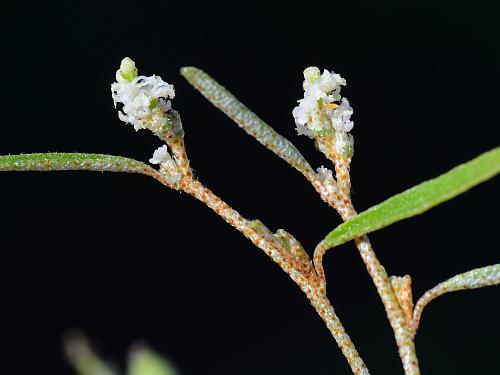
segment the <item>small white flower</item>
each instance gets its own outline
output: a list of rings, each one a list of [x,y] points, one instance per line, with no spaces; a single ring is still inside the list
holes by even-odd
[[[165,120],[165,113],[171,109],[171,103],[167,98],[173,99],[175,96],[174,86],[163,81],[161,77],[153,75],[149,77],[145,76],[137,76],[137,69],[134,62],[129,58],[124,58],[121,63],[120,68],[116,73],[116,81],[111,86],[112,97],[114,102],[115,107],[118,102],[123,104],[122,110],[118,112],[120,120],[133,125],[136,131],[146,127],[146,123],[160,123]]]
[[[177,164],[172,158],[164,163],[161,164],[160,171],[164,174],[165,174],[168,181],[172,184],[176,184],[181,180],[182,176]]]
[[[334,109],[327,109],[327,112],[331,119],[333,128],[339,131],[343,132],[347,132],[351,131],[353,127],[353,122],[349,119],[353,113],[352,107],[350,107],[349,102],[346,98],[342,98],[342,99],[338,107]]]
[[[168,150],[167,145],[163,145],[154,151],[153,156],[149,161],[152,164],[160,164],[160,171],[166,178],[169,183],[174,184],[178,183],[182,177],[182,175],[175,160],[171,156]]]
[[[163,145],[154,151],[153,155],[154,156],[148,160],[152,164],[161,164],[171,160],[171,157],[169,153],[167,145]]]
[[[331,194],[337,191],[337,186],[335,181],[333,177],[333,172],[327,168],[324,167],[324,166],[320,166],[322,167],[317,168],[317,172],[320,179],[322,183],[326,193]]]
[[[334,148],[336,154],[348,157],[352,157],[354,150],[354,139],[352,135],[341,131],[335,133]]]
[[[317,172],[322,181],[333,179],[333,172],[327,168],[323,166],[317,168]]]

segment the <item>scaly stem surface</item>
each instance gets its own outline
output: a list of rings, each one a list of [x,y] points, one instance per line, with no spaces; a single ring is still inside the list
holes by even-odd
[[[350,338],[342,325],[326,295],[319,278],[317,274],[298,271],[299,266],[295,264],[294,259],[289,257],[281,251],[270,244],[269,241],[260,234],[251,226],[249,221],[242,216],[197,180],[189,177],[184,179],[181,183],[181,189],[204,203],[231,225],[237,229],[258,247],[261,249],[287,273],[306,295],[309,300],[323,320],[341,349],[355,375],[368,375],[369,371],[363,361]]]
[[[400,355],[406,375],[416,375],[420,374],[413,338],[412,331],[408,325],[403,311],[400,306],[385,269],[379,262],[367,236],[365,235],[356,239],[355,242],[359,252],[374,283],[378,293],[384,305],[389,322],[394,332]],[[319,181],[315,180],[311,181],[313,185],[324,200],[337,210],[344,221],[346,221],[354,217],[356,213],[351,201],[349,191],[350,184],[349,177],[349,163],[343,163],[338,160],[335,164],[337,181],[337,186],[332,189],[328,189]],[[314,253],[314,264],[318,274],[324,278],[324,272],[322,262],[323,257],[327,249],[320,243]]]
[[[403,311],[400,306],[385,269],[378,260],[367,236],[365,235],[355,240],[356,245],[371,277],[377,289],[379,295],[384,305],[388,319],[394,332],[400,355],[406,375],[418,375],[420,372],[413,339],[413,335],[408,325]]]

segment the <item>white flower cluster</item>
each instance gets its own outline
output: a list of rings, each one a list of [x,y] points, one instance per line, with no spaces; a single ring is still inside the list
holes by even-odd
[[[165,144],[154,151],[153,156],[149,161],[152,164],[160,164],[170,160],[171,158],[170,154],[169,153],[168,148]]]
[[[111,86],[112,97],[115,105],[119,102],[123,104],[122,110],[118,112],[120,120],[133,125],[136,130],[145,128],[147,123],[153,126],[161,124],[166,121],[165,113],[171,109],[171,102],[167,98],[173,99],[175,96],[174,86],[163,81],[161,77],[153,75],[149,77],[145,76],[138,76],[135,64],[130,58],[126,57],[122,61],[119,69],[116,73],[116,81]]]
[[[323,75],[317,67],[309,67],[304,70],[304,80],[303,84],[304,92],[304,97],[298,101],[299,105],[294,108],[292,114],[295,119],[298,135],[306,135],[312,138],[322,137],[328,134],[334,134],[334,151],[340,155],[352,154],[353,140],[352,136],[348,133],[353,127],[353,122],[350,120],[353,110],[346,98],[342,98],[340,94],[341,86],[346,85],[346,81],[338,74],[324,70]]]
[[[149,159],[149,162],[153,164],[160,164],[160,171],[166,176],[168,181],[174,184],[180,181],[181,177],[182,177],[180,172],[176,163],[169,153],[167,145],[163,145],[154,151],[153,157]]]

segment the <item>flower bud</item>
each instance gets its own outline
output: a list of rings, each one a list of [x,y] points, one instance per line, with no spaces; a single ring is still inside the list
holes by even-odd
[[[131,82],[134,78],[136,78],[138,74],[138,71],[136,67],[135,62],[128,57],[126,57],[121,61],[120,68],[117,73],[119,72],[122,78],[126,80],[127,82]]]
[[[309,81],[311,83],[315,81],[319,80],[321,74],[319,69],[316,67],[309,67],[305,69],[303,73],[305,80]]]

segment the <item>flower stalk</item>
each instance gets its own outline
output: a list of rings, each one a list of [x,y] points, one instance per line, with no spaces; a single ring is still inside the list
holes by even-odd
[[[317,67],[310,67],[304,70],[304,97],[298,101],[298,105],[293,111],[298,133],[314,139],[317,147],[333,164],[335,169],[335,178],[324,168],[318,172],[328,176],[322,178],[322,187],[313,180],[313,185],[332,208],[336,209],[345,222],[357,215],[350,197],[351,186],[349,169],[354,147],[354,139],[349,133],[353,127],[353,123],[350,119],[353,112],[348,100],[340,95],[341,87],[346,85],[346,81],[340,75],[325,70],[322,75]],[[379,294],[385,308],[388,319],[393,329],[406,375],[416,375],[420,374],[412,335],[409,326],[384,268],[379,262],[366,235],[355,239],[356,245]],[[321,242],[314,251],[314,264],[318,274],[322,279],[322,283],[326,285],[325,275],[323,265],[323,257],[328,248]]]

